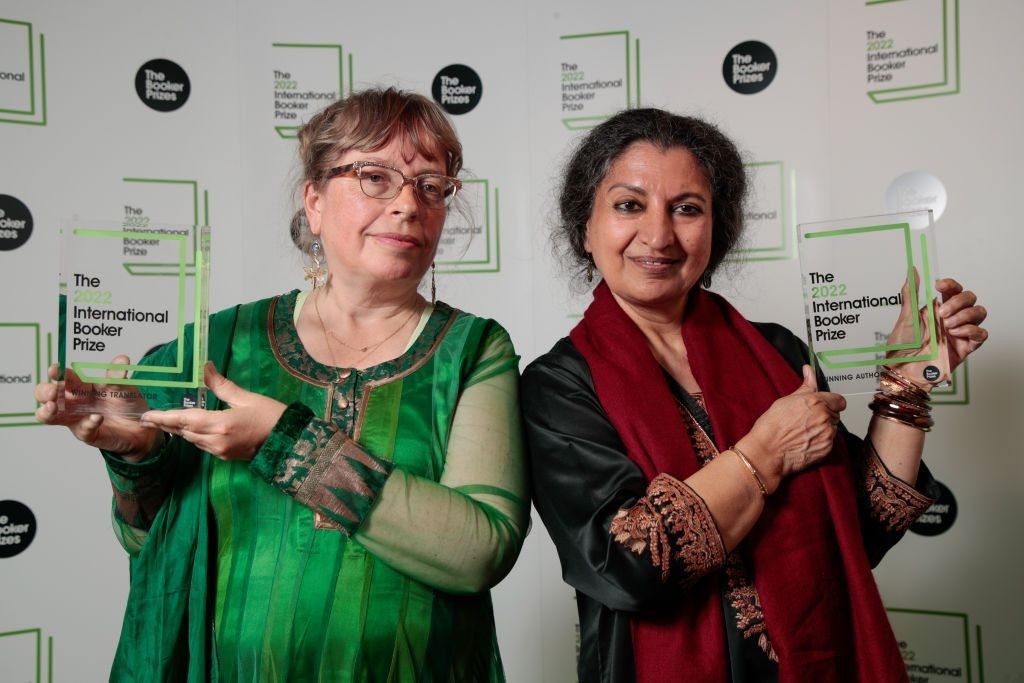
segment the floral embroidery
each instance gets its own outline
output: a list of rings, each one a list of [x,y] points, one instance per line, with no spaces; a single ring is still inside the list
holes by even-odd
[[[734,552],[729,555],[726,567],[726,597],[730,604],[736,611],[736,626],[745,639],[757,637],[758,646],[762,649],[771,661],[778,662],[778,658],[771,644],[756,588],[750,579],[740,553]]]
[[[616,541],[638,554],[648,551],[653,564],[660,569],[662,581],[666,581],[674,574],[683,585],[687,585],[721,566],[725,558],[724,545],[712,518],[704,502],[690,487],[667,474],[660,474],[651,481],[646,494],[632,507],[618,512],[612,522],[610,531]]]
[[[866,442],[861,463],[863,486],[863,490],[867,497],[871,516],[877,521],[883,524],[888,532],[904,532],[936,501],[927,497],[905,482],[891,474],[878,456],[870,442]]]
[[[683,402],[677,402],[679,410],[699,463],[702,467],[707,464],[717,456],[718,451],[711,439]],[[700,409],[706,413],[706,407],[704,403],[702,394],[697,393],[692,395]]]
[[[284,460],[281,472],[275,474],[275,483],[281,490],[290,495],[295,496],[314,468],[319,458],[327,455],[318,451],[322,444],[326,444],[337,431],[330,428],[328,424],[321,420],[313,419],[306,426],[294,444],[290,454]]]
[[[746,640],[756,637],[758,645],[772,661],[778,662],[778,658],[771,644],[757,591],[749,575],[741,553],[738,548],[729,554],[725,564],[726,583],[725,597],[736,612],[736,626]],[[705,431],[683,403],[680,403],[680,411],[695,451],[702,466],[711,461],[719,452]],[[701,393],[692,395],[701,411],[706,414],[707,410]]]

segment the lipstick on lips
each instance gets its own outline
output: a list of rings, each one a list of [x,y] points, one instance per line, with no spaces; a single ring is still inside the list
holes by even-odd
[[[649,273],[654,274],[664,273],[670,270],[683,260],[679,258],[652,256],[628,256],[629,260],[633,262],[636,266]]]

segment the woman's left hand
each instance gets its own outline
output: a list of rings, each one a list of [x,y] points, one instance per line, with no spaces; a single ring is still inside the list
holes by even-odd
[[[977,304],[977,296],[971,291],[964,291],[960,283],[950,277],[936,281],[936,287],[941,294],[943,302],[938,309],[938,318],[943,322],[947,338],[950,372],[956,369],[969,354],[977,350],[988,339],[988,331],[980,326],[987,316],[987,310],[982,306]]]
[[[204,368],[204,381],[207,387],[224,403],[228,406],[227,410],[184,409],[163,411],[149,411],[142,415],[141,421],[144,426],[155,426],[171,434],[178,435],[201,449],[223,460],[251,460],[262,445],[285,410],[286,405],[276,400],[243,389],[219,373],[209,361]]]

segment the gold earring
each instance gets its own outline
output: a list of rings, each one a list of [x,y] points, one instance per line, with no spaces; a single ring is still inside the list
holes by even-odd
[[[313,290],[323,285],[326,279],[327,271],[324,263],[322,245],[317,237],[312,242],[309,249],[310,257],[312,261],[312,266],[304,267],[305,279],[312,282]]]

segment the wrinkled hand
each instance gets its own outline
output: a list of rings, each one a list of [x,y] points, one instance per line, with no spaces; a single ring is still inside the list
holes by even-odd
[[[204,367],[204,380],[207,387],[223,402],[229,406],[227,410],[213,411],[201,409],[187,409],[146,412],[141,419],[143,424],[152,425],[169,433],[180,436],[201,449],[223,460],[251,460],[268,436],[286,408],[285,404],[270,398],[243,389],[219,373],[211,362]]]
[[[942,296],[943,303],[938,307],[938,318],[943,324],[947,338],[950,367],[951,372],[963,362],[967,356],[977,350],[988,338],[988,331],[980,326],[987,316],[987,311],[984,306],[977,305],[977,296],[970,290],[965,291],[958,281],[949,278],[937,280],[936,287]]]
[[[918,348],[888,352],[887,357],[927,354],[932,350],[932,342],[928,330],[928,317],[931,310],[936,310],[936,334],[940,357],[933,361],[921,361],[894,365],[893,369],[928,392],[935,385],[924,379],[924,367],[936,364],[944,374],[936,382],[946,380],[968,355],[979,348],[988,337],[988,332],[979,325],[987,317],[987,310],[982,306],[976,305],[977,297],[973,292],[967,291],[955,280],[947,278],[936,280],[936,288],[942,296],[942,304],[930,300],[916,312],[912,309],[908,278],[901,289],[903,302],[898,319],[888,338],[889,345],[912,342],[915,338],[914,325],[916,316],[923,338]],[[915,268],[914,275],[914,288],[919,288],[920,280]]]
[[[142,459],[155,448],[160,438],[159,430],[143,425],[136,419],[119,414],[140,414],[149,408],[142,396],[127,398],[122,395],[134,391],[111,391],[111,389],[125,389],[123,385],[82,382],[71,368],[65,368],[64,380],[57,382],[58,368],[54,363],[46,370],[50,382],[36,385],[35,398],[40,404],[35,413],[36,419],[43,424],[67,426],[76,438],[88,445],[121,455],[127,460],[134,461]],[[76,405],[90,403],[105,413],[72,412],[66,409]],[[126,371],[111,370],[106,373],[110,378],[123,378],[127,376]],[[113,358],[111,363],[127,365],[131,362],[128,357],[121,355]],[[66,411],[59,411],[57,402],[60,392],[64,392]]]
[[[750,431],[737,445],[751,461],[764,479],[769,492],[774,491],[783,478],[807,468],[824,458],[831,450],[841,412],[846,406],[846,400],[839,394],[818,391],[816,377],[809,364],[802,367],[804,381],[800,387],[789,395],[777,399],[755,423]]]

